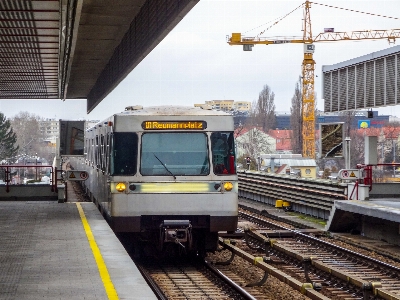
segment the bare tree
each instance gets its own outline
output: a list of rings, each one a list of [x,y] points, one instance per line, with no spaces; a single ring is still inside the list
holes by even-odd
[[[365,150],[365,134],[364,130],[359,130],[353,129],[355,130],[351,130],[350,135],[349,135],[351,139],[350,144],[350,160],[351,164],[350,168],[355,168],[357,164],[364,164]]]
[[[256,128],[253,128],[246,133],[236,138],[236,144],[238,148],[245,155],[254,158],[262,154],[272,153],[274,151],[272,142],[273,138],[270,137],[266,134]]]
[[[291,130],[292,128],[291,137],[291,144],[293,152],[298,154],[302,153],[302,111],[301,113],[302,107],[302,102],[301,81],[301,77],[299,77],[299,81],[296,84],[294,94],[291,100],[292,105],[290,109],[291,115],[290,120]]]
[[[267,84],[263,86],[263,90],[259,94],[257,102],[252,104],[254,109],[251,114],[254,119],[255,123],[254,125],[261,127],[264,132],[268,132],[271,129],[275,129],[275,106],[274,102],[275,94]]]
[[[343,121],[345,125],[344,128],[345,128],[344,131],[346,137],[350,137],[352,128],[353,129],[357,129],[355,128],[353,128],[352,125],[354,122],[356,114],[357,111],[353,110],[354,111],[349,110],[351,111],[346,111],[340,112],[338,113],[340,117],[339,118],[342,123]]]
[[[399,137],[400,131],[400,122],[390,122],[384,125],[383,131],[385,136],[385,141],[383,145],[384,149],[384,154],[383,163],[399,163],[399,157],[397,143]],[[395,175],[396,166],[387,166],[383,168],[390,173],[386,175]]]
[[[40,130],[40,123],[41,117],[34,114],[30,114],[29,112],[20,112],[10,119],[13,128],[17,135],[17,143],[19,147],[19,154],[32,156],[37,154],[38,156],[42,156],[43,144],[43,136]]]

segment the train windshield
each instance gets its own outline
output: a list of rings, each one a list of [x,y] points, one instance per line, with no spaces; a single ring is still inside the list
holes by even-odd
[[[233,132],[212,132],[211,136],[212,158],[214,173],[218,175],[223,175],[236,174],[235,161],[235,156],[234,139]]]
[[[186,175],[190,176],[209,175],[209,163],[207,145],[207,135],[204,133],[184,133],[146,133],[142,135],[141,156],[141,160],[140,171],[142,175],[149,176],[178,176]]]

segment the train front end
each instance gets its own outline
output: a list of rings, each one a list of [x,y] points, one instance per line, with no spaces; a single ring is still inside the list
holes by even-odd
[[[115,117],[113,127],[113,138],[111,158],[109,187],[110,195],[109,211],[113,228],[117,232],[132,232],[136,234],[136,240],[151,241],[161,250],[171,244],[188,249],[198,249],[203,248],[208,251],[217,249],[218,231],[234,232],[237,228],[238,216],[238,192],[233,125],[233,119],[230,115],[216,111],[187,108],[180,109],[164,107],[153,110],[133,110]]]

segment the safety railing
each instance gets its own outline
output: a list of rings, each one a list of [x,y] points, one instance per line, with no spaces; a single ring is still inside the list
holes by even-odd
[[[10,186],[26,185],[23,181],[21,183],[21,174],[27,174],[31,175],[25,178],[34,177],[36,182],[38,182],[38,178],[40,178],[43,170],[45,169],[47,174],[50,172],[49,180],[50,180],[49,184],[52,192],[58,192],[57,185],[58,181],[62,180],[58,173],[62,173],[62,170],[58,170],[57,168],[50,165],[28,165],[0,165],[0,170],[3,170],[4,174],[4,183],[6,187],[6,193],[10,192]]]

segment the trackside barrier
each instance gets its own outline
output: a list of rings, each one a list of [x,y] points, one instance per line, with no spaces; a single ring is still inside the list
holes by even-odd
[[[246,172],[238,172],[239,186],[239,196],[244,198],[274,206],[276,206],[276,199],[280,199],[284,202],[289,202],[292,210],[309,215],[327,220],[335,200],[348,200],[345,191],[348,185],[341,185],[337,183],[333,183],[328,180],[297,178],[287,175],[279,175],[267,173],[244,171]]]
[[[360,183],[364,183],[364,184],[369,186],[369,191],[373,190],[372,189],[373,183],[373,178],[372,167],[374,166],[376,167],[381,166],[385,166],[400,167],[400,163],[378,163],[380,164],[371,165],[367,165],[359,164],[358,163],[357,168],[364,171],[364,175],[363,179],[361,179]]]

